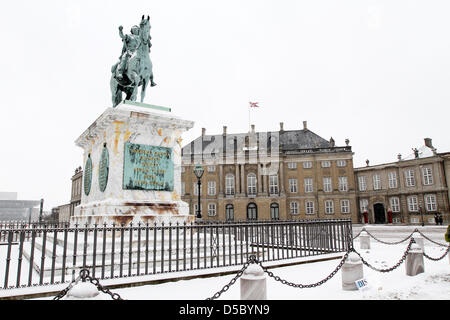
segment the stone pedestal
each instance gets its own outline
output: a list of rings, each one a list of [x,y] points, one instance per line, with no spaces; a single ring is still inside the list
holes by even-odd
[[[241,300],[267,300],[267,293],[266,278],[263,270],[261,266],[254,264],[250,264],[244,272],[240,279],[240,286]]]
[[[360,235],[360,249],[370,249],[370,238],[369,234],[365,231],[362,231]]]
[[[362,279],[364,277],[363,270],[363,264],[361,260],[357,254],[352,251],[348,256],[346,261],[342,266],[342,290],[358,290],[357,285],[356,287],[355,281]]]
[[[422,252],[424,252],[424,238],[421,236],[413,236],[414,240],[419,247],[421,248]]]
[[[416,244],[416,243],[412,244],[412,245],[410,250],[406,257],[406,275],[410,276],[414,276],[420,273],[424,273],[424,265],[423,252],[419,245]]]
[[[181,134],[193,127],[193,121],[183,120],[166,111],[160,111],[164,108],[138,103],[123,102],[116,107],[106,109],[94,123],[75,141],[84,151],[83,162],[84,166],[81,204],[76,207],[71,222],[81,224],[121,224],[154,222],[159,223],[192,222],[196,216],[189,213],[189,205],[181,200]]]

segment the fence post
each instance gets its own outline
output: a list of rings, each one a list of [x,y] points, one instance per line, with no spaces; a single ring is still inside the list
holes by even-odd
[[[346,261],[342,266],[342,289],[350,291],[351,290],[358,290],[357,285],[356,287],[355,281],[362,279],[364,277],[363,270],[363,264],[359,256],[354,252],[350,252]]]
[[[90,299],[97,300],[96,298],[99,294],[98,288],[93,284],[90,282],[86,281],[86,282],[81,281],[77,283],[68,291],[67,296],[62,299],[67,300],[85,300]]]
[[[368,233],[364,230],[363,230],[360,235],[360,249],[370,249],[370,237]]]
[[[267,294],[266,277],[263,270],[260,265],[254,264],[250,264],[244,272],[240,279],[240,292],[241,300],[267,300]]]
[[[420,273],[424,273],[424,265],[423,252],[421,248],[418,244],[414,243],[413,243],[406,257],[406,275],[410,276],[414,276]]]

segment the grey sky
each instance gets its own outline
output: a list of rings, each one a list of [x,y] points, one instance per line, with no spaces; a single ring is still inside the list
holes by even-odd
[[[345,145],[344,140],[349,137],[354,152],[355,166],[363,166],[368,158],[372,164],[395,161],[398,153],[408,156],[412,147],[421,147],[424,137],[430,137],[439,152],[450,151],[450,141],[447,137],[448,107],[450,100],[450,1],[387,0],[243,1],[230,0],[162,1],[25,1],[17,0],[1,4],[0,23],[2,46],[0,53],[1,126],[0,191],[18,191],[20,199],[45,199],[45,210],[70,200],[70,178],[75,168],[82,165],[82,151],[73,142],[111,103],[109,87],[110,69],[120,56],[121,44],[117,27],[122,24],[127,33],[143,14],[151,16],[152,58],[157,86],[149,90],[145,102],[170,107],[176,115],[196,122],[194,128],[184,135],[185,144],[200,134],[203,126],[210,134],[222,132],[222,125],[228,125],[228,132],[244,132],[248,130],[248,101],[257,101],[261,107],[252,111],[252,119],[257,131],[278,130],[281,121],[285,130],[302,129],[302,121],[307,120],[309,129],[326,139],[333,137],[337,145]]]

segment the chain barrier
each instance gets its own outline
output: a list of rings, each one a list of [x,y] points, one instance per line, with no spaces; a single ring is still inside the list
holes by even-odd
[[[442,244],[435,241],[434,241],[425,235],[420,231],[418,229],[414,230],[416,231],[423,237],[429,241],[440,246],[446,247],[450,246],[450,245]]]
[[[442,259],[449,253],[450,247],[449,245],[447,248],[447,249],[441,257],[437,258],[433,258],[424,253],[423,251],[423,255],[428,259],[434,261],[438,261]]]
[[[379,239],[374,236],[368,231],[364,229],[367,233],[367,234],[377,241],[384,244],[389,245],[396,245],[406,241],[410,238],[411,238],[414,233],[418,229],[416,229],[408,236],[404,239],[396,242],[386,242]]]
[[[73,286],[79,282],[81,280],[85,283],[87,279],[88,280],[97,287],[98,290],[111,296],[113,300],[123,300],[120,296],[120,295],[116,293],[112,293],[108,288],[104,287],[99,283],[99,279],[90,276],[89,273],[88,269],[85,269],[85,268],[80,270],[80,274],[78,278],[73,281],[69,286],[57,294],[53,300],[59,300],[65,296]]]

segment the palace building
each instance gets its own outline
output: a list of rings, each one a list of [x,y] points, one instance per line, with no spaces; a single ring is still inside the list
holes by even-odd
[[[182,199],[188,203],[192,213],[197,212],[198,198],[197,178],[192,170],[197,164],[201,164],[205,170],[201,180],[201,211],[203,220],[253,220],[351,218],[354,223],[358,222],[358,210],[353,167],[353,153],[347,139],[345,146],[336,146],[333,139],[326,140],[309,130],[305,121],[301,130],[284,130],[282,122],[279,131],[265,132],[256,132],[253,124],[249,133],[228,134],[225,126],[222,134],[208,135],[203,127],[201,136],[182,148]]]

